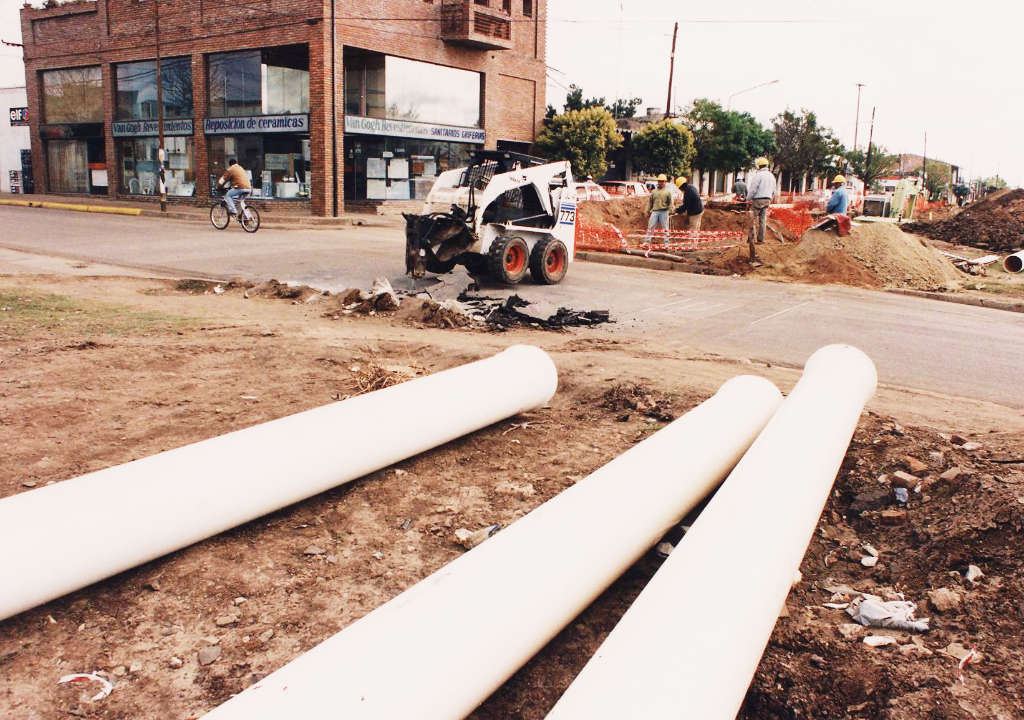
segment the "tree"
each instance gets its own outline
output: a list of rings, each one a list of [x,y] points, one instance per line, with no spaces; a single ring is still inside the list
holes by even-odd
[[[552,118],[536,137],[535,146],[542,155],[552,159],[565,159],[571,162],[574,175],[580,177],[592,176],[601,177],[607,168],[606,154],[621,146],[623,138],[616,128],[614,119],[604,107],[589,107],[578,110],[571,110]]]
[[[671,119],[666,119],[659,122],[649,124],[633,135],[632,144],[634,161],[641,171],[652,173],[665,173],[671,175],[678,175],[689,169],[695,152],[693,133],[685,126]]]
[[[565,112],[577,110],[582,110],[591,107],[605,107],[605,97],[584,99],[582,89],[574,84],[570,84],[568,93],[566,97],[566,101],[563,107]]]
[[[1005,180],[998,175],[982,179],[980,182],[982,187],[988,192],[1004,189],[1008,186]]]
[[[788,109],[775,117],[772,122],[776,145],[774,157],[776,166],[790,175],[790,182],[805,174],[813,176],[829,175],[838,172],[844,151],[843,146],[834,135],[831,129],[819,126],[816,114],[803,108],[800,115]]]
[[[546,106],[545,121],[546,121],[551,119],[557,115],[557,109],[553,105],[549,104]]]
[[[868,163],[867,154],[861,150],[855,150],[847,151],[844,156],[849,168],[849,172],[863,181],[866,189],[871,189],[877,179],[886,173],[898,159],[897,155],[889,154],[885,148],[872,143],[870,147],[870,162]]]
[[[929,194],[929,199],[938,199],[945,195],[950,186],[952,177],[951,168],[947,163],[935,160],[927,160],[926,169],[925,187]]]
[[[641,105],[643,100],[639,97],[628,99],[618,99],[610,106],[605,106],[615,119],[624,118],[631,118],[635,116],[637,107]]]
[[[750,114],[723,109],[719,104],[708,99],[696,99],[684,117],[684,121],[693,134],[696,150],[694,166],[704,170],[718,170],[726,172],[735,172],[750,166],[757,156],[770,154],[775,148],[774,134],[765,128]]]

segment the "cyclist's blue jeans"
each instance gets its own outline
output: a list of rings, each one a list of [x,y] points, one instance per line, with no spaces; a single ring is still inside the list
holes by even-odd
[[[234,200],[235,198],[248,196],[252,191],[248,189],[236,188],[232,188],[226,192],[224,199],[231,213],[238,213]]]

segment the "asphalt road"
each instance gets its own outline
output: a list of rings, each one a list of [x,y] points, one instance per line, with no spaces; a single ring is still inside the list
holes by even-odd
[[[666,350],[720,354],[800,367],[815,348],[840,341],[858,346],[874,359],[882,383],[1024,408],[1024,394],[1013,392],[1024,371],[1024,314],[844,287],[799,285],[694,275],[576,262],[562,284],[547,288],[524,283],[514,291],[536,304],[530,311],[543,314],[563,305],[579,309],[609,309],[617,322],[615,333],[660,339]],[[185,275],[217,278],[278,279],[332,290],[368,286],[376,276],[389,277],[397,287],[411,287],[404,276],[404,235],[401,227],[356,227],[326,230],[262,230],[251,236],[234,226],[222,232],[197,223],[0,206],[0,248]],[[423,283],[434,297],[452,297],[470,281],[463,273],[453,273],[439,283]],[[494,295],[510,292],[497,286],[484,291]]]

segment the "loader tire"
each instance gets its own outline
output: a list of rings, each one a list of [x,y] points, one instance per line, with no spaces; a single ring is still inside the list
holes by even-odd
[[[529,268],[529,251],[527,243],[522,238],[514,236],[506,236],[495,240],[491,245],[488,252],[488,260],[491,272],[497,280],[505,284],[514,285],[521,281]]]
[[[534,281],[539,284],[557,284],[564,278],[568,268],[569,259],[567,249],[561,241],[554,238],[546,238],[536,243],[531,253],[530,260],[530,270]]]

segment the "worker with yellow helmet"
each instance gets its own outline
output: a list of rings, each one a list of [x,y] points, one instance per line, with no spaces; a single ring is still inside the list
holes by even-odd
[[[693,185],[687,182],[688,178],[685,176],[681,176],[676,179],[675,183],[682,193],[682,202],[676,212],[686,217],[686,230],[700,230],[704,209],[698,189]]]
[[[826,207],[826,213],[832,215],[832,214],[845,215],[847,211],[849,200],[845,185],[845,180],[844,176],[837,174],[833,179],[831,184],[833,191]]]
[[[669,214],[674,206],[671,192],[666,185],[668,179],[665,174],[658,174],[657,179],[657,188],[652,191],[648,199],[648,210],[649,216],[648,231],[660,229],[664,232],[669,231]]]
[[[751,206],[751,227],[748,235],[749,259],[752,264],[760,264],[755,251],[755,243],[759,244],[763,243],[767,224],[767,218],[769,206],[777,194],[777,185],[776,180],[769,168],[769,160],[764,157],[759,157],[754,161],[757,169],[749,183],[747,196]]]

